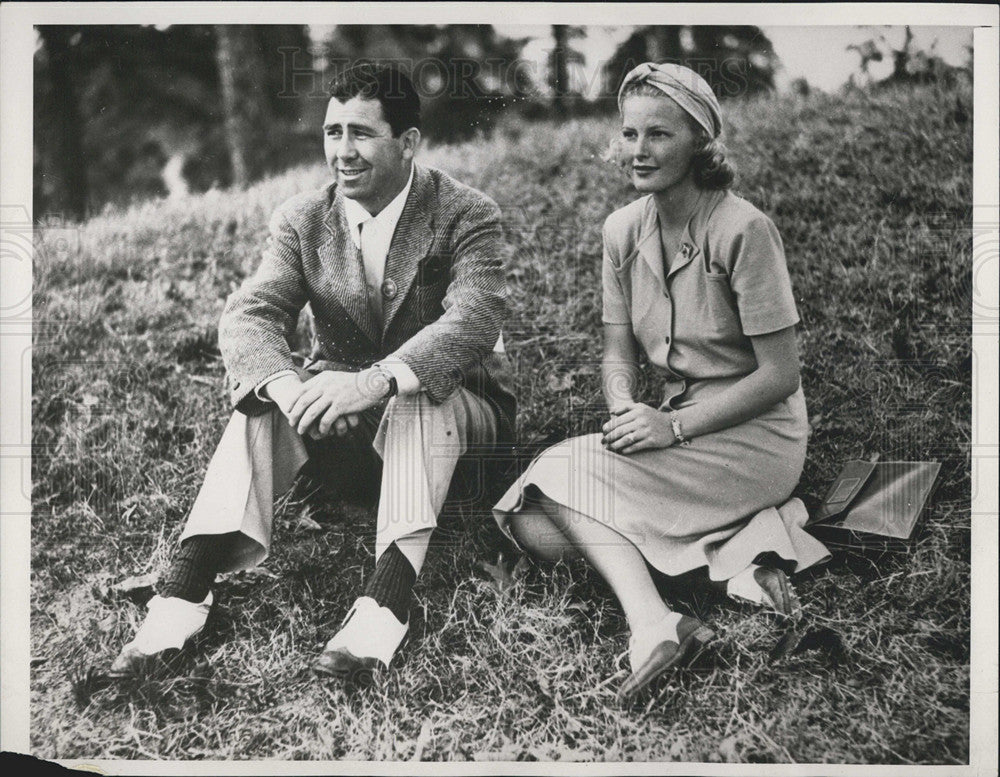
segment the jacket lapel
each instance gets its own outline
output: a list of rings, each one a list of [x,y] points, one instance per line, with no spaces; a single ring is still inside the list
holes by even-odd
[[[726,194],[725,190],[704,193],[687,224],[680,248],[680,254],[672,261],[668,274],[668,278],[702,254],[702,246],[704,245],[708,219]]]
[[[694,257],[700,253],[700,250],[690,237],[690,229],[688,228],[682,241],[679,253],[670,263],[669,270],[667,275],[668,279],[692,261]]]
[[[378,344],[381,338],[368,302],[362,257],[351,239],[349,226],[344,212],[343,197],[338,187],[335,192],[333,202],[326,216],[327,240],[318,247],[318,254],[325,268],[330,292],[361,332],[374,344]]]
[[[387,331],[406,298],[415,279],[420,261],[426,256],[433,242],[433,225],[432,220],[434,191],[429,173],[420,166],[415,166],[413,183],[394,233],[387,256],[383,288],[392,290],[391,296],[383,297],[383,333]]]

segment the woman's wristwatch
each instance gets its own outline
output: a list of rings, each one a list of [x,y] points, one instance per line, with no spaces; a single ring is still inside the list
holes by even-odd
[[[691,440],[685,436],[678,416],[675,411],[670,411],[669,416],[672,429],[676,442],[683,446],[688,446],[691,444]]]

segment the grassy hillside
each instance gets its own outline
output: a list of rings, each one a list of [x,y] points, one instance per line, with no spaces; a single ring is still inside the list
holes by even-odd
[[[275,552],[262,571],[231,576],[221,584],[211,628],[179,675],[110,687],[100,675],[145,611],[109,589],[115,581],[162,570],[229,413],[215,329],[226,296],[257,263],[270,211],[289,195],[326,182],[322,167],[296,170],[241,192],[143,204],[71,227],[53,225],[40,233],[35,266],[35,348],[33,356],[32,735],[36,755],[61,758],[506,759],[959,763],[968,759],[971,296],[971,96],[907,90],[876,95],[769,99],[729,106],[729,147],[741,171],[736,190],[772,216],[783,236],[801,316],[800,341],[813,436],[800,494],[820,496],[844,460],[856,456],[943,461],[942,483],[910,553],[877,560],[843,556],[796,579],[807,622],[826,642],[771,663],[780,625],[769,615],[681,585],[665,585],[667,600],[713,624],[723,635],[713,650],[660,686],[648,705],[627,711],[614,708],[614,690],[626,675],[624,622],[604,585],[582,566],[520,567],[512,586],[500,589],[478,564],[492,560],[487,512],[457,507],[421,577],[410,641],[384,683],[352,697],[306,670],[354,598],[373,558],[372,513],[299,488],[279,509]],[[521,440],[536,445],[595,428],[599,414],[600,227],[607,213],[635,198],[620,175],[599,159],[613,125],[592,121],[512,128],[495,140],[427,151],[424,160],[489,193],[505,210],[507,260],[516,309],[505,336],[516,365]]]

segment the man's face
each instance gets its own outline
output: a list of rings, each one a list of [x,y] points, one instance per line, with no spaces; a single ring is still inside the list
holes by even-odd
[[[379,101],[355,97],[342,103],[335,98],[330,99],[324,122],[324,146],[326,158],[345,196],[356,201],[374,215],[395,198],[407,183],[415,148],[419,138],[419,131],[411,129],[394,138]]]

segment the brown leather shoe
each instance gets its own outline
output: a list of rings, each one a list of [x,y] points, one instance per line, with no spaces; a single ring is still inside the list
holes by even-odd
[[[753,571],[753,577],[764,593],[774,611],[787,617],[792,617],[800,605],[786,574],[782,570],[769,567],[759,567]]]
[[[617,694],[619,704],[631,701],[636,695],[669,670],[689,663],[716,634],[699,620],[686,616],[682,616],[677,626],[678,637],[680,641],[665,640],[654,647],[648,659],[622,685]]]

